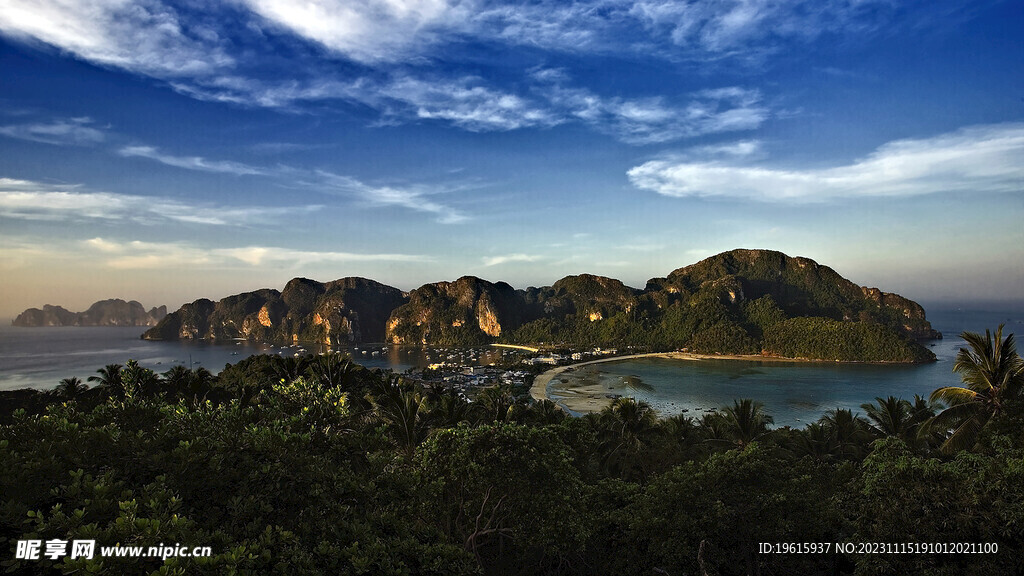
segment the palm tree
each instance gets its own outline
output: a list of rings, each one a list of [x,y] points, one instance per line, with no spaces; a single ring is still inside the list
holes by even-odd
[[[107,365],[103,368],[97,370],[98,376],[91,376],[86,379],[90,382],[96,382],[99,387],[107,391],[110,395],[119,397],[124,395],[125,390],[122,379],[122,365],[114,363]]]
[[[834,432],[820,422],[811,422],[803,429],[793,431],[790,444],[791,451],[798,456],[808,455],[818,460],[828,460],[841,454]]]
[[[962,336],[969,348],[960,348],[952,371],[960,373],[965,387],[954,386],[939,388],[931,394],[930,400],[944,402],[948,407],[928,422],[930,426],[941,431],[952,431],[939,449],[947,453],[972,447],[976,442],[981,431],[991,419],[1002,412],[1005,404],[1019,396],[1024,380],[1024,360],[1017,354],[1013,333],[1002,339],[1004,325],[1000,324],[994,336],[987,329],[984,336],[977,333],[963,332]]]
[[[84,385],[78,377],[70,377],[62,379],[54,391],[58,396],[70,399],[73,399],[89,388],[85,385]]]
[[[916,427],[913,421],[913,406],[905,399],[888,396],[887,398],[875,397],[875,404],[867,403],[861,405],[870,421],[869,428],[878,437],[899,437],[905,439],[916,433]]]
[[[762,403],[749,399],[734,400],[733,406],[724,408],[721,413],[725,427],[725,439],[729,446],[743,449],[751,443],[766,438],[770,433],[769,427],[774,421],[773,417],[764,413]]]
[[[854,415],[851,410],[836,408],[825,413],[818,422],[828,430],[835,440],[840,455],[855,459],[863,456],[867,446],[872,440],[867,421],[858,415]]]
[[[642,456],[660,431],[656,413],[648,403],[627,397],[619,397],[599,414],[601,449],[603,462],[607,472],[618,476],[629,481],[635,472],[642,476],[646,475],[645,462]]]
[[[501,384],[484,389],[478,396],[477,400],[486,419],[495,422],[504,422],[509,421],[510,414],[517,403],[516,397],[510,385]]]
[[[548,399],[544,399],[530,405],[527,415],[529,420],[534,424],[541,425],[555,424],[560,422],[567,417],[567,413],[560,408],[557,404]]]
[[[274,375],[280,381],[286,383],[290,383],[296,380],[303,375],[310,360],[310,356],[302,356],[300,357],[289,357],[281,358],[280,361],[273,364]]]
[[[306,369],[307,375],[322,386],[335,387],[342,387],[347,383],[349,374],[354,370],[354,365],[346,355],[335,352],[330,352],[318,356],[308,364]]]
[[[163,381],[169,395],[176,396],[188,390],[190,384],[193,376],[193,372],[183,365],[175,365],[170,369],[163,373]]]
[[[379,383],[372,394],[371,399],[376,408],[377,416],[389,424],[388,430],[397,445],[410,457],[420,442],[425,439],[429,430],[426,421],[427,408],[425,396],[397,376],[389,376]]]
[[[129,359],[121,373],[122,383],[127,394],[129,391],[133,394],[149,394],[157,391],[160,381],[159,377],[152,370],[140,366],[136,360]]]
[[[463,422],[474,423],[480,405],[470,403],[455,390],[451,388],[440,389],[436,388],[428,391],[427,398],[430,405],[428,419],[432,427],[439,428],[452,428]]]
[[[684,414],[678,414],[660,421],[660,426],[664,442],[665,453],[658,459],[667,463],[690,459],[696,456],[699,448],[701,447],[700,430],[696,421],[691,417]]]

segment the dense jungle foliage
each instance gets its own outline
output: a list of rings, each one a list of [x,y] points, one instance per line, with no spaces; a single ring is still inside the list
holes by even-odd
[[[937,390],[931,399],[878,398],[859,414],[837,408],[801,429],[775,428],[760,404],[747,398],[697,419],[681,415],[659,419],[648,405],[623,397],[601,413],[571,419],[549,402],[531,403],[507,387],[485,389],[470,403],[453,391],[424,386],[387,372],[365,370],[337,354],[294,358],[255,355],[215,376],[179,366],[159,376],[131,362],[99,369],[92,388],[69,378],[51,392],[6,391],[0,421],[0,536],[8,551],[1,567],[17,574],[638,574],[1024,574],[1024,409],[1020,396],[1024,365],[1001,331],[970,342],[956,362],[966,387]],[[15,540],[95,539],[99,545],[149,546],[167,542],[214,548],[212,558],[14,560]],[[837,554],[834,544],[847,543],[957,542],[998,544],[994,554]],[[833,543],[832,552],[822,554],[761,554],[759,543]]]

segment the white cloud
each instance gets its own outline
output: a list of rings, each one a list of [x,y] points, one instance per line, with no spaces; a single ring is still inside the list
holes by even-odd
[[[539,89],[560,114],[577,119],[592,126],[597,130],[612,134],[624,142],[637,145],[668,142],[707,134],[755,129],[769,117],[769,110],[761,104],[760,91],[734,87],[706,90],[691,94],[680,104],[667,103],[664,98],[658,97],[628,99],[616,97],[608,98],[599,96],[585,89],[563,86],[564,76],[544,74],[543,69],[535,77],[552,81]]]
[[[863,35],[891,20],[887,17],[892,7],[886,0],[796,0],[781,2],[770,0],[738,0],[681,2],[674,0],[640,0],[631,7],[630,14],[645,27],[653,38],[670,42],[677,50],[673,53],[689,59],[710,60],[726,57],[760,58],[777,49],[779,43],[788,40],[809,41],[829,32],[853,35]]]
[[[483,265],[489,267],[499,265],[511,262],[535,262],[543,259],[545,257],[538,255],[531,255],[520,253],[516,253],[514,254],[502,255],[483,258]]]
[[[444,192],[444,190],[432,190],[422,186],[414,187],[372,186],[351,177],[334,174],[326,171],[316,171],[319,180],[311,185],[323,192],[348,195],[353,195],[372,205],[379,206],[397,206],[421,212],[436,214],[439,223],[450,224],[466,221],[467,216],[460,211],[430,199],[428,196]]]
[[[120,242],[97,237],[81,242],[81,246],[87,250],[99,253],[105,258],[105,265],[117,269],[151,269],[181,267],[218,268],[243,265],[253,267],[295,268],[325,262],[377,262],[381,261],[404,262],[410,261],[421,262],[429,259],[416,255],[383,253],[379,254],[364,254],[328,251],[304,251],[278,247],[254,246],[210,249],[183,242],[152,242],[138,241]]]
[[[231,65],[233,61],[223,50],[216,32],[199,24],[187,26],[174,10],[156,0],[6,0],[0,3],[0,32],[12,38],[37,41],[54,46],[79,58],[101,65],[115,67],[160,78],[202,75]]]
[[[473,2],[464,2],[440,0],[368,0],[357,2],[342,0],[243,0],[245,4],[271,24],[278,26],[359,62],[395,61],[416,54],[422,46],[435,41],[438,32],[458,25],[469,15]]]
[[[1003,192],[1020,192],[1024,176],[1024,124],[1002,124],[972,127],[930,138],[900,140],[885,144],[866,157],[850,164],[829,168],[791,169],[744,165],[716,160],[654,160],[629,170],[628,177],[636,187],[672,197],[723,197],[773,201],[811,201],[845,197],[909,196],[945,192],[998,193]]]
[[[502,131],[534,126],[553,126],[561,121],[551,112],[516,95],[498,91],[484,86],[475,78],[464,78],[456,80],[429,81],[408,77],[400,77],[379,87],[375,92],[383,97],[409,106],[417,118],[446,120],[457,126],[472,131]]]
[[[0,217],[27,220],[62,221],[86,220],[131,221],[140,224],[153,224],[163,222],[176,222],[219,226],[270,223],[291,215],[310,213],[323,207],[314,205],[291,207],[247,207],[237,208],[209,205],[190,205],[172,199],[86,190],[77,185],[55,185],[0,177]]]
[[[140,157],[149,159],[172,166],[190,170],[221,173],[227,173],[239,175],[264,175],[269,173],[264,169],[241,163],[229,161],[214,161],[195,156],[181,157],[160,153],[156,148],[149,146],[127,146],[117,151],[121,155],[127,157]]]
[[[232,258],[253,266],[258,266],[270,263],[279,264],[291,263],[298,266],[322,262],[375,262],[379,261],[402,262],[421,262],[429,260],[429,258],[417,255],[389,253],[380,253],[362,254],[345,252],[325,251],[304,251],[273,247],[254,246],[238,248],[218,249],[211,250],[214,255]]]
[[[103,142],[105,138],[104,132],[91,126],[92,119],[85,117],[65,119],[55,119],[47,123],[36,123],[0,126],[0,135],[18,139],[57,145],[89,145]]]

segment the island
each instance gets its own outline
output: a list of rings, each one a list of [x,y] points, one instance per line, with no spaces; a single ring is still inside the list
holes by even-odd
[[[924,309],[912,300],[871,287],[860,286],[815,261],[770,250],[736,249],[713,256],[649,281],[643,289],[632,288],[615,279],[587,274],[568,276],[547,287],[521,289],[467,275],[452,282],[429,283],[407,293],[365,278],[346,278],[326,283],[300,278],[290,281],[282,291],[267,289],[227,297],[217,302],[201,299],[181,307],[143,335],[144,339],[243,339],[276,343],[316,343],[326,346],[365,342],[436,346],[473,346],[496,343],[531,344],[578,349],[604,346],[648,352],[682,352],[850,362],[930,362],[936,357],[918,341],[942,337],[927,321]]]
[[[30,308],[18,315],[12,322],[13,326],[24,327],[98,326],[119,327],[135,327],[156,326],[167,314],[167,306],[154,307],[147,311],[138,301],[127,301],[120,299],[109,299],[96,302],[83,312],[72,312],[60,306],[44,305],[42,309]]]

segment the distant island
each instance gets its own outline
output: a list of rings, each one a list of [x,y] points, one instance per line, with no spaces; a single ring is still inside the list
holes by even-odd
[[[789,256],[777,251],[739,249],[725,252],[648,281],[644,289],[631,288],[616,279],[586,274],[566,277],[547,287],[518,290],[503,282],[493,283],[470,275],[451,282],[429,283],[408,293],[365,278],[344,278],[326,284],[303,278],[292,279],[283,290],[265,289],[231,296],[216,302],[201,298],[168,315],[141,337],[152,340],[197,339],[242,339],[274,343],[316,343],[328,346],[365,342],[443,346],[464,346],[494,343],[538,343],[575,348],[595,346],[642,349],[651,351],[684,350],[700,353],[736,354],[852,362],[929,362],[936,357],[917,340],[942,338],[930,325],[920,304],[901,296],[858,285],[810,259]]]
[[[71,312],[60,306],[44,305],[42,309],[30,308],[18,315],[12,322],[13,326],[24,327],[96,326],[140,327],[155,326],[167,316],[167,306],[153,307],[148,311],[137,301],[127,301],[119,299],[109,299],[96,302],[83,312]]]

